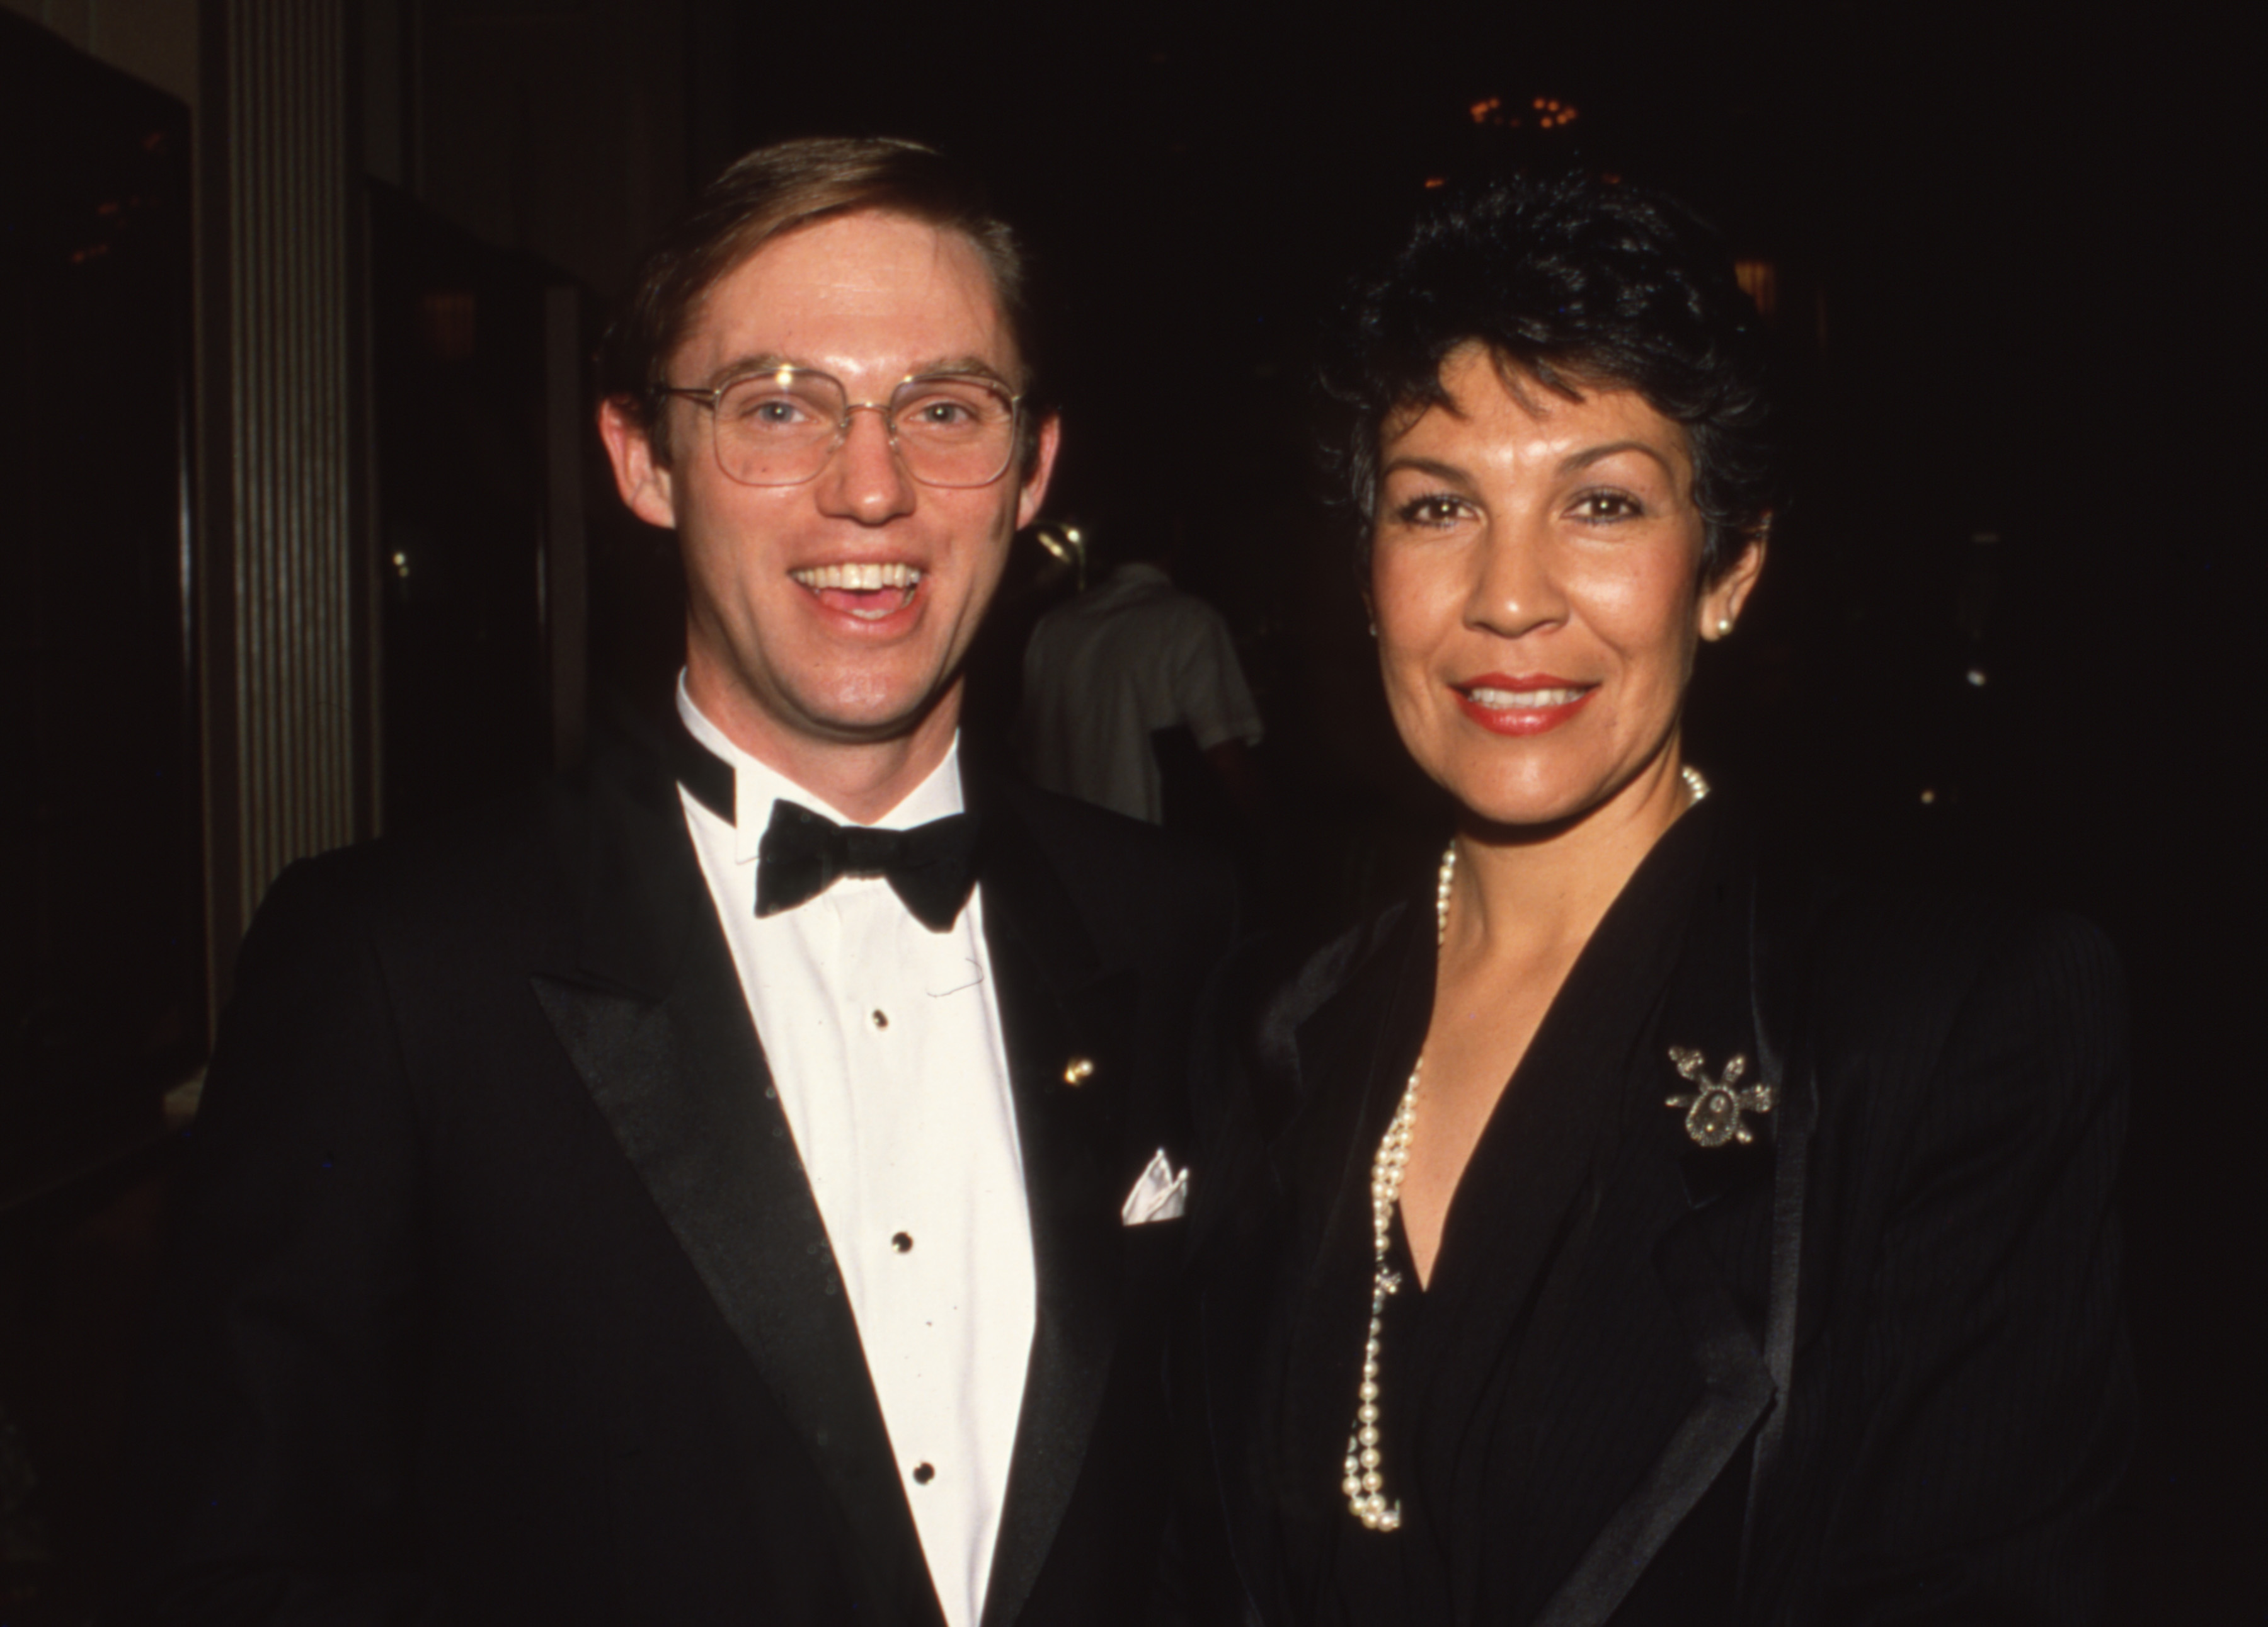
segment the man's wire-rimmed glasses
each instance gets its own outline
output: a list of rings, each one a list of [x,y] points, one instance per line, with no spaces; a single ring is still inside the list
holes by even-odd
[[[849,433],[852,414],[863,409],[880,412],[893,446],[911,478],[926,485],[947,488],[982,488],[998,480],[1013,460],[1021,399],[983,375],[945,372],[909,376],[896,386],[887,402],[851,401],[839,380],[816,370],[784,366],[708,388],[659,386],[658,394],[687,398],[711,410],[716,455],[722,473],[739,483],[759,487],[797,485],[815,478]]]

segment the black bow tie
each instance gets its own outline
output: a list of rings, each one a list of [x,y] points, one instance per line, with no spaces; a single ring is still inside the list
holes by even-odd
[[[792,909],[821,894],[844,876],[879,876],[886,879],[909,911],[932,931],[949,929],[967,902],[974,884],[977,825],[975,816],[964,812],[903,830],[843,825],[785,799],[775,799],[771,820],[759,846],[755,909],[760,917]]]

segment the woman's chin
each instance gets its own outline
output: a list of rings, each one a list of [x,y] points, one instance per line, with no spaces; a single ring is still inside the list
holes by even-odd
[[[1668,795],[1657,795],[1652,776],[1640,772],[1586,778],[1577,783],[1479,784],[1437,777],[1437,781],[1455,803],[1461,828],[1478,839],[1498,843],[1532,843],[1554,838],[1597,821],[1618,823],[1626,819],[1642,821],[1656,819],[1664,828],[1685,806],[1685,798],[1673,789]]]
[[[1464,796],[1454,787],[1447,787],[1457,806],[1460,826],[1470,834],[1492,842],[1535,841],[1560,834],[1584,822],[1602,807],[1605,799],[1581,796],[1538,794]]]

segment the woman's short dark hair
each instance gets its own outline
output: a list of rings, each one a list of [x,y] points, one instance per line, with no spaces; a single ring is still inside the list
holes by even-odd
[[[1351,505],[1366,563],[1382,431],[1394,415],[1445,402],[1441,368],[1453,351],[1475,342],[1547,387],[1573,397],[1587,387],[1630,387],[1686,431],[1695,466],[1695,502],[1705,523],[1702,577],[1709,581],[1735,561],[1781,501],[1782,463],[1770,388],[1771,360],[1756,306],[1738,284],[1731,259],[1716,232],[1681,204],[1646,189],[1575,175],[1546,180],[1513,178],[1434,194],[1381,273],[1359,283],[1348,305],[1336,355],[1324,367],[1324,390],[1344,412],[1329,453],[1340,497]]]
[[[819,138],[787,140],[751,151],[733,164],[693,198],[646,255],[602,342],[598,364],[600,394],[620,403],[644,429],[661,461],[668,461],[662,410],[666,368],[710,291],[773,239],[821,220],[868,211],[901,216],[964,237],[983,261],[1026,372],[1020,387],[1028,401],[1035,396],[1037,361],[1027,255],[1018,235],[990,206],[974,176],[932,148],[896,138]],[[1030,442],[1039,413],[1026,412],[1026,439]]]

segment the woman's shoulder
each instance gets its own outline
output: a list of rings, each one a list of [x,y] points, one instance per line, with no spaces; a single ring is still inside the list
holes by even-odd
[[[2091,991],[2116,1001],[2124,998],[2117,959],[2106,935],[2080,915],[1980,889],[1951,886],[1911,860],[1883,854],[1833,828],[1823,832],[1800,814],[1778,813],[1766,799],[1734,789],[1724,800],[1718,853],[1723,894],[1745,898],[1763,973],[1808,1003],[1903,1013],[1909,1020],[1928,1007],[1953,1007],[1998,989]]]
[[[1345,1031],[1380,1018],[1366,991],[1402,962],[1395,950],[1410,906],[1399,901],[1319,935],[1262,934],[1245,944],[1229,981],[1228,1004],[1241,1015],[1230,1027],[1239,1071],[1251,1097],[1263,1137],[1272,1140],[1310,1097],[1313,1081],[1303,1079],[1302,1061],[1335,1054]]]
[[[1806,1035],[1826,1123],[1841,1123],[1855,1145],[1986,1147],[2065,1142],[2097,1121],[2114,1123],[2123,1115],[2128,1051],[2124,981],[2108,938],[2080,915],[1911,882],[1813,883],[1815,915],[1793,945]]]
[[[2029,990],[2034,999],[2051,1003],[2123,999],[2123,983],[2111,942],[2093,923],[2068,910],[2042,909],[2003,898],[1901,880],[1852,880],[1806,875],[1793,885],[1808,902],[1812,921],[1801,941],[1806,981],[1815,997],[1845,1006],[1876,1007],[1911,1013],[1918,1004],[1957,1008],[1982,998]]]
[[[1266,981],[1268,990],[1261,1006],[1265,1021],[1294,1027],[1342,992],[1393,939],[1408,906],[1403,901],[1396,901],[1354,923],[1344,925],[1316,940],[1278,946]]]

